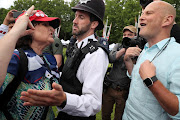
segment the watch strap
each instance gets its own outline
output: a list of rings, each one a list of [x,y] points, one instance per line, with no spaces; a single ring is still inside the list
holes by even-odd
[[[158,80],[156,76],[152,76],[154,77],[151,77],[151,79],[153,82],[153,83],[157,81]]]
[[[66,99],[65,102],[64,100],[60,106],[57,106],[62,109],[64,108],[67,102]]]
[[[147,78],[144,80],[143,81],[144,84],[148,87],[152,86],[154,83],[155,82],[158,80],[156,76],[154,76],[150,78]]]

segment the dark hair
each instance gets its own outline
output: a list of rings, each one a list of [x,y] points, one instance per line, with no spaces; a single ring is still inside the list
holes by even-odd
[[[91,22],[96,21],[98,21],[100,25],[100,22],[100,21],[98,17],[97,17],[93,14],[89,13],[90,19]],[[98,26],[97,26],[95,30],[96,31]]]
[[[94,15],[90,13],[89,12],[90,20],[91,22],[95,21],[99,21],[99,19]]]
[[[14,20],[10,22],[8,23],[11,24],[15,23],[15,20]]]
[[[30,48],[31,43],[32,44],[33,37],[30,33],[30,35],[22,36],[24,37],[19,38],[16,44],[16,48]],[[32,21],[33,26],[35,26],[41,23],[40,21]],[[29,29],[28,27],[27,29]]]

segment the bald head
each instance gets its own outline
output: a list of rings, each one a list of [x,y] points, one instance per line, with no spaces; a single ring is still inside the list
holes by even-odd
[[[170,4],[166,2],[158,0],[153,0],[155,1],[151,3],[146,7],[153,7],[151,6],[156,7],[156,9],[160,12],[163,17],[166,16],[170,15],[173,16],[173,20],[175,20],[176,15],[176,11],[174,7]]]
[[[163,1],[161,0],[152,0],[155,1]]]
[[[146,39],[151,41],[152,40],[158,42],[156,41],[161,40],[169,37],[170,36],[170,32],[172,28],[175,19],[176,13],[176,11],[174,7],[170,4],[166,2],[162,1],[156,1],[152,2],[146,7],[142,13],[141,17],[140,18],[140,35]]]

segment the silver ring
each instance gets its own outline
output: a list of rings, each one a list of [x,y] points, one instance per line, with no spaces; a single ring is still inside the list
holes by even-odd
[[[29,17],[29,15],[26,11],[24,15]]]

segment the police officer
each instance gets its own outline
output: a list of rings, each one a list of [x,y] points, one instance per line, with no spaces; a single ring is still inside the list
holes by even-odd
[[[74,46],[67,59],[63,69],[62,74],[60,81],[61,85],[54,83],[52,84],[53,90],[49,91],[44,91],[46,90],[41,91],[33,90],[32,89],[22,93],[25,102],[24,105],[43,106],[54,106],[54,105],[58,106],[59,114],[57,119],[64,120],[96,120],[95,115],[101,110],[102,100],[103,81],[109,63],[108,56],[104,49],[100,48],[98,41],[95,37],[94,34],[96,30],[100,30],[104,27],[103,23],[103,19],[105,10],[105,6],[103,0],[80,0],[80,2],[74,7],[72,9],[75,13],[75,17],[73,21],[72,34],[76,36],[77,41]]]

